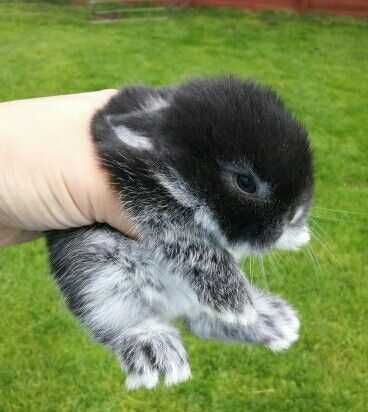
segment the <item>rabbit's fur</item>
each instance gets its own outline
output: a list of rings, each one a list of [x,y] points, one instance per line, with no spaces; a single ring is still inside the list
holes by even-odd
[[[115,352],[128,376],[126,382],[128,388],[155,387],[161,375],[168,386],[188,379],[191,375],[186,353],[177,331],[169,322],[180,317],[194,334],[201,337],[262,344],[275,351],[286,349],[298,338],[299,321],[293,309],[282,299],[256,289],[240,272],[233,253],[262,253],[273,247],[292,249],[300,247],[309,240],[306,216],[311,203],[313,184],[311,152],[305,130],[287,111],[278,97],[269,89],[251,82],[229,77],[209,80],[197,80],[177,87],[158,89],[131,87],[122,89],[92,120],[92,133],[98,157],[111,179],[112,187],[119,192],[124,209],[129,212],[139,234],[137,241],[130,239],[106,225],[100,224],[73,230],[55,231],[47,234],[50,255],[55,277],[71,309],[98,341],[107,345]]]

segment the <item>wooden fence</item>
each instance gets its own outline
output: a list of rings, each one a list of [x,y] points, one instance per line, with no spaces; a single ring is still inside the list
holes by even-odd
[[[291,9],[300,12],[305,12],[316,11],[357,16],[368,16],[368,0],[195,0],[191,1],[191,6],[213,6],[232,7],[254,9]]]
[[[189,0],[184,2],[186,6],[195,7],[231,7],[257,10],[262,9],[290,9],[299,12],[323,12],[356,16],[368,16],[368,0]],[[123,4],[126,3],[144,3],[144,0],[115,0],[115,2]],[[91,0],[72,0],[73,4],[86,5],[95,1]],[[173,1],[158,0],[157,1],[151,0],[150,3],[172,4],[177,2]],[[100,2],[105,2],[108,0],[95,0],[96,3]],[[180,1],[176,3],[184,3]],[[114,2],[114,0],[109,1]]]

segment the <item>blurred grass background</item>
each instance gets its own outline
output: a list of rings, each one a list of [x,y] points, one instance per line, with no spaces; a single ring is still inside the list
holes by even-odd
[[[113,356],[92,342],[67,311],[49,275],[43,241],[0,251],[0,411],[94,411],[155,412],[325,411],[366,411],[368,403],[368,335],[367,331],[368,303],[368,21],[345,18],[301,16],[284,13],[252,13],[224,10],[183,10],[162,21],[124,21],[109,25],[91,25],[86,10],[57,5],[13,2],[0,4],[0,100],[94,90],[136,83],[160,85],[181,81],[193,75],[207,75],[231,72],[267,83],[277,89],[289,106],[309,129],[315,154],[316,176],[316,204],[311,222],[315,237],[309,249],[296,253],[276,253],[264,259],[264,266],[255,260],[244,262],[244,268],[257,284],[280,294],[296,306],[302,319],[301,339],[289,352],[276,355],[261,348],[201,341],[184,333],[184,339],[191,360],[193,380],[177,387],[127,393],[122,386],[121,372]]]

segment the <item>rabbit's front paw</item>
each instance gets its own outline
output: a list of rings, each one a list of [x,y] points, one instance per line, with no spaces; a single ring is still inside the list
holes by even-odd
[[[142,387],[150,389],[156,386],[159,382],[160,374],[163,378],[166,386],[173,385],[188,380],[191,376],[190,366],[189,366],[186,353],[178,337],[174,335],[159,335],[154,337],[150,337],[145,340],[137,339],[130,342],[128,348],[122,352],[122,366],[129,372],[126,381],[126,387],[130,390],[138,389]]]
[[[268,295],[259,295],[254,300],[254,306],[257,313],[257,320],[254,326],[254,330],[257,341],[271,349],[273,351],[281,351],[288,348],[298,339],[298,335],[300,323],[296,313],[293,308],[280,298],[276,296]]]

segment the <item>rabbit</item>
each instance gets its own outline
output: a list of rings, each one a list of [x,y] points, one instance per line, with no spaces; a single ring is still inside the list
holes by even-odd
[[[192,376],[188,357],[177,330],[171,322],[180,318],[193,334],[202,338],[263,345],[275,352],[285,350],[298,339],[299,321],[295,310],[281,298],[257,289],[239,270],[238,257],[265,253],[273,248],[294,250],[307,243],[310,237],[307,221],[313,194],[313,169],[312,154],[307,133],[300,123],[290,114],[274,91],[253,81],[227,76],[215,78],[190,80],[181,85],[159,88],[139,86],[122,88],[94,117],[91,124],[93,143],[101,166],[109,176],[113,190],[117,192],[137,231],[137,239],[132,239],[104,224],[96,224],[82,228],[48,232],[46,236],[53,274],[71,310],[97,341],[109,347],[116,355],[127,376],[125,381],[127,389],[154,388],[162,378],[165,386],[184,382]]]

